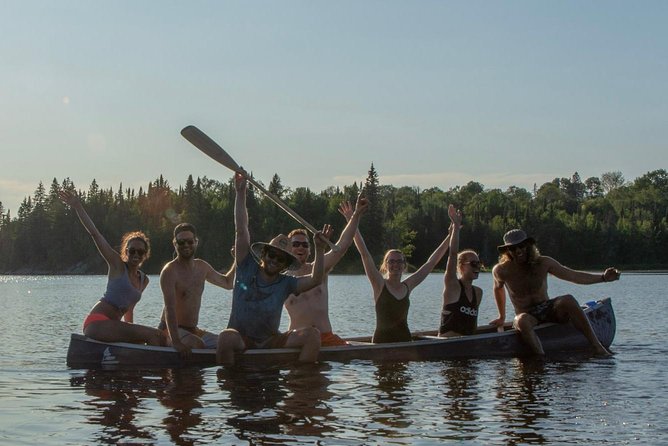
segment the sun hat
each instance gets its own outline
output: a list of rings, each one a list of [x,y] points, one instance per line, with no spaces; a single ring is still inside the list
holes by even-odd
[[[523,230],[519,229],[513,229],[505,233],[503,238],[504,244],[497,247],[498,251],[502,252],[503,251],[512,246],[514,246],[526,241],[533,244],[535,242],[534,238],[528,236]]]
[[[301,265],[301,263],[297,257],[293,255],[289,249],[290,245],[290,240],[285,234],[280,234],[273,238],[269,243],[261,242],[256,242],[251,245],[251,253],[258,264],[261,263],[262,251],[265,247],[270,247],[281,251],[287,255],[290,262],[287,268],[290,270],[297,270]]]

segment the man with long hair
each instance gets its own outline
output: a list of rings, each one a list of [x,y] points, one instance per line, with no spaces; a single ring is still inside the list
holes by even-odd
[[[549,299],[547,289],[547,275],[551,274],[558,278],[577,284],[590,284],[615,281],[619,279],[620,273],[616,268],[607,268],[602,274],[597,274],[574,270],[564,266],[551,257],[541,255],[533,238],[528,236],[523,230],[513,229],[504,234],[504,244],[497,247],[500,254],[499,262],[493,269],[494,286],[493,291],[499,313],[499,317],[489,323],[501,327],[505,320],[506,288],[516,313],[513,325],[520,333],[524,340],[537,355],[545,355],[541,342],[533,329],[536,325],[546,322],[565,323],[569,321],[588,339],[597,355],[610,356],[611,354],[599,341],[577,300],[571,295],[564,295]]]

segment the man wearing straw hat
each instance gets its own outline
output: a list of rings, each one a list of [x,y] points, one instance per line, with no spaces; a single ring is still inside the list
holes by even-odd
[[[489,323],[502,327],[505,320],[506,289],[508,290],[516,315],[512,326],[518,329],[524,340],[537,355],[545,355],[542,345],[533,328],[540,323],[549,322],[565,323],[569,321],[584,334],[593,347],[596,355],[611,356],[610,352],[600,343],[580,305],[572,295],[564,295],[549,299],[547,291],[547,275],[551,274],[560,279],[579,284],[592,284],[619,280],[620,272],[614,268],[607,268],[602,274],[596,274],[573,270],[562,265],[551,257],[540,255],[534,239],[520,229],[513,229],[504,234],[504,244],[499,246],[500,261],[493,269],[494,284],[493,289],[499,314],[498,318]]]
[[[234,286],[232,307],[228,327],[219,334],[216,359],[219,364],[230,365],[234,364],[234,353],[248,349],[292,347],[301,347],[299,358],[300,362],[316,362],[320,348],[320,332],[314,327],[307,327],[280,334],[279,328],[283,304],[290,294],[297,294],[313,288],[322,282],[324,271],[323,265],[324,249],[332,229],[327,225],[314,238],[316,250],[313,270],[311,274],[297,278],[283,273],[289,269],[297,269],[301,263],[290,251],[289,239],[282,233],[267,243],[257,241],[251,247],[246,202],[247,181],[244,173],[236,173],[234,178],[236,191],[235,208],[235,254],[237,266]]]

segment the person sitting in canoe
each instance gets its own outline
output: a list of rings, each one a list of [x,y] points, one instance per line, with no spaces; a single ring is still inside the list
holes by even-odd
[[[372,342],[381,343],[411,341],[412,337],[407,322],[407,317],[410,304],[409,297],[412,290],[424,280],[446,253],[450,237],[449,233],[424,264],[414,273],[402,280],[402,276],[407,268],[405,255],[398,249],[390,249],[385,254],[380,269],[376,268],[372,257],[366,246],[359,229],[355,234],[354,241],[360,254],[366,275],[372,287],[375,305],[376,319],[376,325]]]
[[[458,253],[459,247],[460,230],[462,223],[462,216],[461,211],[455,209],[451,204],[447,210],[451,220],[450,231],[449,251],[446,269],[444,275],[443,307],[441,313],[441,320],[438,335],[444,337],[467,335],[473,334],[477,327],[477,319],[479,306],[482,298],[482,289],[473,285],[473,281],[478,278],[481,266],[480,259],[475,251],[468,249]]]
[[[287,236],[282,234],[272,239],[269,243],[257,242],[251,246],[248,225],[248,214],[246,204],[247,181],[245,172],[237,172],[234,178],[236,192],[235,207],[235,240],[236,272],[231,313],[227,328],[220,333],[217,348],[216,359],[219,364],[233,365],[235,352],[252,349],[291,347],[301,347],[299,362],[316,362],[320,348],[320,333],[316,327],[304,327],[283,333],[279,332],[280,321],[283,305],[290,294],[298,294],[309,290],[322,283],[324,272],[324,250],[332,229],[327,225],[314,236],[315,248],[315,257],[312,274],[297,278],[283,273],[287,270],[300,267],[300,262],[290,251],[290,242]]]
[[[321,341],[321,346],[330,346],[347,345],[347,342],[332,332],[332,326],[329,318],[328,301],[328,274],[343,257],[351,244],[361,216],[367,209],[367,200],[359,195],[354,210],[349,202],[342,203],[340,207],[350,209],[351,217],[341,234],[336,244],[339,249],[328,251],[324,256],[324,274],[323,283],[312,289],[297,295],[291,294],[284,305],[290,317],[289,330],[307,327],[315,327],[320,331]],[[313,267],[313,263],[309,263],[308,259],[311,253],[309,239],[306,230],[300,228],[292,231],[288,234],[291,252],[300,262],[300,267],[287,273],[294,276],[299,276],[311,274]]]
[[[203,260],[194,257],[199,243],[196,228],[191,223],[180,223],[174,228],[172,241],[177,257],[165,265],[160,273],[160,284],[164,301],[164,306],[159,327],[168,337],[168,345],[172,346],[184,357],[189,357],[192,348],[216,348],[218,339],[216,334],[206,331],[198,327],[199,314],[205,281],[226,289],[232,289],[234,273],[234,264],[227,273],[222,274],[214,269],[210,264]]]
[[[520,229],[512,229],[504,235],[504,244],[497,247],[500,254],[499,262],[493,269],[493,290],[499,314],[498,318],[491,321],[493,325],[502,326],[505,320],[506,289],[507,289],[516,314],[512,325],[520,332],[524,340],[537,355],[545,355],[540,341],[533,328],[540,323],[549,322],[565,323],[569,321],[588,339],[597,355],[606,356],[612,355],[599,341],[577,300],[571,295],[564,295],[549,299],[547,289],[547,275],[551,274],[558,278],[577,284],[591,284],[614,281],[620,279],[620,272],[614,268],[608,268],[601,274],[596,274],[573,270],[562,265],[554,259],[540,254],[534,239]]]
[[[121,238],[120,253],[113,249],[96,227],[74,191],[61,190],[58,197],[75,211],[82,224],[91,237],[98,251],[108,265],[107,286],[104,295],[93,307],[83,323],[83,334],[90,338],[105,342],[119,342],[142,343],[153,345],[166,345],[166,337],[159,329],[133,323],[134,309],[150,280],[140,269],[141,265],[150,257],[150,240],[144,233],[139,231],[127,232]]]

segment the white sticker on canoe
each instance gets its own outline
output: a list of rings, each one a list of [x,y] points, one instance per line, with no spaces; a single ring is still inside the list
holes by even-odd
[[[103,357],[101,363],[103,365],[115,365],[119,364],[119,362],[116,358],[111,352],[109,347],[108,347],[104,350],[103,355]]]

